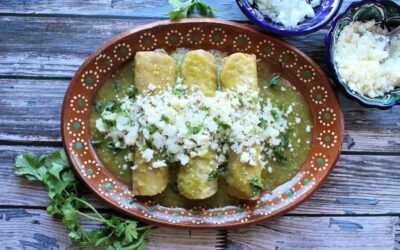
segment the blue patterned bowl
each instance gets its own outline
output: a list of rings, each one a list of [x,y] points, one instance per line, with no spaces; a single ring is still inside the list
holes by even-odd
[[[333,78],[338,84],[342,86],[347,95],[357,100],[362,104],[369,107],[388,108],[400,103],[400,86],[392,91],[387,93],[383,96],[373,98],[353,92],[339,74],[333,57],[333,52],[335,48],[337,37],[338,39],[340,33],[345,26],[354,21],[366,21],[374,19],[377,22],[385,26],[390,30],[394,29],[400,25],[400,6],[394,2],[389,0],[365,0],[352,3],[345,11],[345,12],[335,18],[325,40],[327,49],[328,63]]]
[[[283,25],[273,22],[259,11],[254,0],[236,0],[237,4],[245,15],[254,23],[266,31],[279,35],[284,36],[296,36],[305,35],[316,31],[320,29],[330,21],[336,14],[340,8],[343,0],[321,0],[321,5],[315,8],[314,7],[315,15],[316,14],[314,18],[307,19],[296,27],[290,28],[284,27]]]

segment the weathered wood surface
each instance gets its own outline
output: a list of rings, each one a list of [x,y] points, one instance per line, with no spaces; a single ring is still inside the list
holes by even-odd
[[[342,155],[337,165],[330,176],[327,181],[312,197],[299,207],[289,214],[306,214],[310,215],[317,214],[358,215],[400,215],[400,201],[399,197],[400,189],[400,166],[398,163],[399,156],[370,156]],[[24,152],[31,151],[37,154],[43,154],[51,152],[56,148],[44,147],[12,146],[0,146],[0,183],[2,183],[1,192],[0,206],[37,207],[45,207],[48,200],[46,191],[41,185],[33,183],[14,175],[12,167],[15,156]],[[100,208],[108,208],[105,204],[97,199],[94,195],[89,195],[90,200],[95,202],[96,206]]]
[[[164,228],[159,229],[148,237],[148,249],[286,249],[363,249],[394,249],[396,245],[395,240],[400,226],[398,217],[391,216],[373,217],[354,217],[320,216],[313,217],[295,216],[285,216],[244,228],[225,231],[203,230],[172,230]],[[74,249],[67,237],[66,231],[59,221],[51,219],[43,210],[31,209],[0,209],[0,240],[3,249]],[[97,225],[87,224],[88,229]]]
[[[167,4],[167,0],[88,0],[86,1],[72,0],[61,1],[47,0],[24,1],[20,0],[2,0],[0,3],[0,14],[29,14],[33,15],[37,14],[46,15],[72,15],[101,16],[108,17],[112,16],[156,18],[167,18],[167,12],[173,9]],[[247,19],[242,13],[234,0],[217,1],[209,0],[202,0],[218,9],[215,16],[221,18],[240,21],[247,21]],[[351,0],[344,0],[341,10],[348,6]]]
[[[134,19],[83,17],[58,17],[16,16],[0,16],[0,29],[2,33],[0,40],[0,75],[5,76],[46,77],[59,77],[68,78],[72,77],[79,65],[97,48],[115,35],[138,26],[155,21],[154,19]],[[324,37],[327,30],[325,29],[306,36],[294,38],[286,38],[285,40],[300,49],[324,67],[326,63],[324,41]]]
[[[285,216],[278,219],[260,223],[252,227],[235,230],[228,230],[227,239],[227,249],[262,249],[266,250],[273,249],[334,249],[369,250],[398,249],[395,241],[398,236],[399,225],[399,217],[322,217],[318,216],[314,217],[297,217]]]
[[[61,223],[50,218],[44,210],[48,200],[46,190],[40,184],[29,182],[13,174],[12,167],[16,155],[29,151],[41,154],[52,152],[61,145],[59,126],[61,102],[70,78],[89,54],[116,34],[149,22],[166,18],[167,11],[171,9],[166,0],[66,0],[62,1],[44,0],[1,0],[0,5],[0,78],[0,184],[0,249],[73,249]],[[162,229],[151,235],[148,242],[151,249],[400,249],[400,163],[400,106],[385,111],[365,108],[339,94],[345,118],[346,134],[344,153],[328,180],[309,200],[286,216],[241,229],[222,231],[195,231]],[[325,49],[323,41],[326,28],[311,35],[295,38],[284,38],[288,42],[302,50],[325,68]],[[217,17],[249,23],[233,0],[220,1],[204,0],[218,8]],[[88,194],[89,200],[104,211],[111,212],[108,206],[93,195]],[[341,10],[352,1],[345,0]]]
[[[49,142],[61,144],[60,131],[60,113],[62,101],[65,91],[69,83],[69,80],[41,80],[19,79],[0,79],[0,141],[15,141],[28,143],[31,142],[39,143]],[[371,109],[363,107],[356,102],[348,99],[340,94],[342,106],[345,117],[346,139],[344,143],[344,151],[361,152],[385,152],[400,153],[400,105],[385,111],[375,109]]]
[[[9,209],[0,209],[0,235],[1,249],[35,249],[40,250],[63,249],[75,249],[70,241],[66,230],[59,220],[53,219],[43,210],[35,209]],[[222,233],[214,230],[202,231],[172,230],[165,228],[161,228],[152,233],[147,241],[149,250],[152,249],[186,249],[200,250],[216,248],[222,245],[224,237]],[[82,225],[86,228],[96,228],[97,224],[83,219]]]

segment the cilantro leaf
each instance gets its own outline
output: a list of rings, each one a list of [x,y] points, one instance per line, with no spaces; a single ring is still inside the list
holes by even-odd
[[[211,181],[217,178],[218,176],[218,171],[215,169],[211,171],[208,175],[208,181]]]
[[[257,195],[259,191],[263,189],[263,185],[259,182],[258,177],[254,176],[252,176],[249,180],[248,182],[250,186],[252,191],[252,195],[253,197]]]
[[[216,10],[216,9],[203,2],[199,0],[188,0],[184,2],[182,2],[179,0],[169,0],[169,4],[173,6],[175,9],[173,10],[168,12],[168,16],[172,19],[189,17],[187,16],[191,15],[196,9],[201,15],[212,15]]]
[[[39,160],[34,154],[30,153],[28,153],[21,155],[17,156],[15,165],[14,170],[15,174],[22,176],[24,176],[29,180],[31,181],[36,180],[42,181],[46,173],[46,168],[42,167]]]
[[[62,222],[67,229],[69,237],[78,249],[95,246],[106,247],[109,249],[142,249],[145,243],[145,237],[151,232],[152,226],[144,226],[136,221],[116,216],[112,216],[109,220],[101,214],[89,203],[79,196],[78,191],[79,183],[71,169],[65,153],[62,149],[49,155],[38,157],[31,153],[28,153],[17,156],[14,169],[15,174],[25,177],[30,180],[34,180],[42,182],[48,189],[48,194],[51,199],[46,209],[50,215],[61,217]],[[92,230],[85,230],[81,224],[81,217],[86,217],[87,219],[102,223],[100,228]],[[80,211],[82,209],[89,210],[89,212]]]
[[[271,87],[275,87],[277,85],[278,81],[280,78],[281,77],[280,74],[276,73],[274,73],[271,78],[269,82],[269,86]]]

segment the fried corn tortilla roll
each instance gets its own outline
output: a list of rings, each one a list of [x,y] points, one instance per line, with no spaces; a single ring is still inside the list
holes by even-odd
[[[203,50],[196,50],[186,53],[181,66],[180,72],[183,79],[183,83],[188,86],[188,88],[192,90],[195,89],[202,91],[204,95],[209,96],[214,96],[215,92],[217,88],[217,79],[215,59],[212,54]]]
[[[260,163],[258,160],[256,166],[241,162],[239,154],[231,152],[228,159],[226,176],[226,180],[228,184],[228,192],[233,196],[241,199],[252,200],[258,199],[260,194],[260,190],[262,187],[262,176],[261,178],[262,168]],[[229,89],[233,91],[238,91],[238,86],[244,86],[253,91],[259,91],[257,81],[257,73],[256,56],[242,53],[235,53],[223,59],[223,64],[220,76],[221,84],[224,89]],[[257,155],[261,154],[259,145],[252,146],[256,149]]]
[[[217,172],[216,153],[211,150],[207,150],[206,154],[192,158],[186,166],[181,166],[178,175],[177,183],[180,194],[189,199],[204,199],[210,197],[216,193],[218,188]],[[183,79],[183,83],[188,86],[189,90],[193,91],[200,90],[207,96],[213,96],[217,88],[217,79],[215,59],[213,55],[203,50],[195,50],[187,53],[184,58],[181,67],[181,75]]]
[[[176,64],[172,57],[171,57],[165,53],[159,52],[145,51],[147,52],[137,52],[135,56],[135,85],[140,93],[142,93],[147,89],[150,84],[157,88],[153,93],[155,93],[161,88],[165,86],[174,86],[176,79]],[[152,162],[146,162],[143,160],[141,152],[136,149],[134,162],[136,167],[132,172],[132,180],[133,195],[138,196],[152,196],[160,193],[165,189],[168,184],[169,172],[168,167],[154,168],[151,167]]]
[[[140,52],[137,52],[135,56],[135,85],[139,92],[140,93],[148,89],[148,86],[152,85],[158,89],[167,86],[174,86],[176,82],[176,77],[177,71],[176,64],[173,58],[167,54],[162,52],[150,51],[144,51]]]

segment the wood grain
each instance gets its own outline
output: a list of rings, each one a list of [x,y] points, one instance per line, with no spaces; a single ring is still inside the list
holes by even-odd
[[[0,80],[0,183],[0,240],[2,249],[73,249],[65,230],[60,222],[49,217],[43,209],[47,202],[47,192],[41,185],[30,182],[13,174],[12,167],[16,155],[29,151],[42,154],[51,152],[57,148],[45,145],[60,145],[59,123],[61,102],[69,80],[77,68],[92,51],[116,34],[149,22],[166,18],[166,13],[171,9],[166,0],[89,0],[85,1],[67,0],[62,1],[44,0],[27,1],[15,0],[1,0],[0,5]],[[384,111],[366,108],[339,94],[346,122],[346,138],[343,149],[347,155],[343,155],[326,183],[304,204],[286,216],[246,228],[226,231],[193,231],[160,229],[148,239],[150,249],[344,249],[400,249],[400,186],[400,167],[399,163],[400,143],[400,106]],[[302,50],[325,68],[324,39],[326,28],[310,35],[297,38],[283,38]],[[204,0],[218,8],[217,17],[248,22],[233,0],[225,1]],[[108,210],[108,206],[90,194],[89,199],[96,207]],[[352,1],[344,0],[342,10]],[[46,146],[23,146],[17,144],[30,144]],[[96,224],[86,223],[87,227],[95,227]],[[37,207],[40,209],[30,209],[17,207]],[[358,153],[375,155],[352,155]]]
[[[24,209],[0,209],[0,235],[1,249],[36,249],[40,250],[49,249],[75,249],[70,241],[66,230],[59,220],[51,218],[44,210],[36,209]],[[171,249],[191,249],[196,250],[207,249],[211,249],[215,248],[221,244],[221,237],[219,232],[211,230],[205,231],[172,230],[165,228],[160,228],[151,234],[147,241],[148,249]],[[89,222],[83,219],[82,223],[84,227],[89,229],[98,227],[98,223]]]
[[[252,227],[228,231],[227,249],[262,249],[266,250],[287,249],[349,249],[356,250],[395,249],[395,236],[398,229],[399,217],[322,217],[318,216],[314,217],[297,217],[285,216],[280,218],[263,222]]]
[[[369,156],[343,155],[327,181],[312,197],[299,207],[291,212],[291,214],[324,214],[353,215],[400,214],[400,201],[399,197],[400,189],[400,169],[397,156]],[[0,186],[0,192],[3,196],[0,200],[0,206],[18,206],[45,207],[48,200],[46,191],[41,185],[29,182],[13,173],[12,167],[16,156],[21,153],[31,151],[37,154],[45,154],[54,151],[56,148],[44,147],[10,146],[0,146],[0,181],[3,185]],[[100,201],[93,195],[88,195],[89,199],[99,208],[107,208],[107,205]]]
[[[67,80],[39,80],[17,79],[0,79],[0,140],[6,141],[23,142],[58,142],[61,146],[60,129],[60,113],[62,100],[66,89],[69,83]],[[376,109],[364,108],[356,102],[349,99],[340,94],[340,97],[345,118],[346,138],[344,145],[344,151],[361,152],[385,152],[400,153],[400,106],[393,107],[392,109],[383,111]]]
[[[391,216],[373,217],[352,217],[318,216],[314,217],[296,216],[285,216],[241,229],[230,230],[226,233],[212,230],[171,230],[167,228],[160,228],[148,237],[148,249],[275,249],[387,249],[395,249],[395,235],[398,228],[399,218]],[[59,221],[49,217],[45,211],[37,209],[0,209],[0,225],[1,229],[0,240],[4,249],[26,248],[31,249],[74,249],[64,228]],[[86,228],[93,228],[98,225],[82,221]],[[227,243],[226,248],[224,247],[223,243]]]
[[[72,77],[78,67],[86,59],[88,55],[115,35],[141,25],[155,21],[154,19],[132,19],[110,18],[82,17],[65,17],[7,16],[0,16],[0,29],[3,32],[0,38],[0,75],[8,76],[61,77],[68,78]],[[309,35],[300,37],[284,39],[307,54],[324,68],[326,64],[324,41],[325,34],[327,30],[324,29]]]
[[[135,17],[156,18],[167,18],[167,12],[173,9],[171,6],[167,4],[167,0],[89,0],[85,1],[67,0],[62,1],[46,0],[25,1],[15,0],[4,0],[0,2],[0,13],[3,14],[13,13],[24,14],[70,15],[103,16]],[[216,8],[217,8],[216,17],[232,20],[243,21],[247,21],[247,19],[242,13],[234,0],[224,1],[202,0],[205,2]],[[343,0],[342,10],[347,7],[351,0]]]

